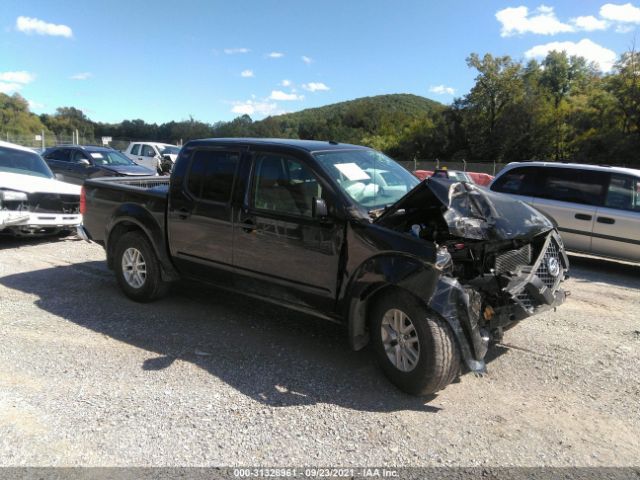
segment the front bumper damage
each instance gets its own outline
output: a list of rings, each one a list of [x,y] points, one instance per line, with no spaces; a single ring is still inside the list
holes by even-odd
[[[447,321],[456,337],[462,356],[470,370],[477,373],[484,373],[486,369],[485,359],[491,340],[500,340],[503,330],[528,317],[554,308],[562,304],[568,294],[560,286],[570,266],[559,236],[555,231],[551,231],[546,238],[537,259],[530,264],[517,265],[512,271],[497,276],[495,273],[464,285],[455,278],[443,275],[439,280],[434,293],[428,303],[429,307]],[[504,285],[489,295],[489,285]],[[494,299],[494,305],[486,301],[488,297],[498,298],[500,305]]]

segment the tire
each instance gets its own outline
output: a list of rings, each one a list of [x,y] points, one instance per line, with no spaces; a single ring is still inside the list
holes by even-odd
[[[409,293],[400,290],[386,291],[373,305],[370,314],[371,337],[378,362],[388,379],[404,392],[416,395],[430,395],[444,388],[455,380],[460,370],[460,357],[456,342],[450,329],[444,320],[428,310],[425,306]],[[394,334],[394,325],[401,325],[404,332],[400,341]]]
[[[167,294],[170,284],[162,279],[160,262],[146,236],[138,232],[128,232],[121,236],[116,242],[114,265],[118,283],[123,292],[131,299],[138,302],[150,302]]]

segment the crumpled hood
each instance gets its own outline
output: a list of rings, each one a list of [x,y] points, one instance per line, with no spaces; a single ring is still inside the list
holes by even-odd
[[[75,194],[79,196],[81,188],[79,185],[75,185],[63,182],[53,179],[36,176],[12,173],[4,172],[0,172],[0,189],[6,189],[30,193],[44,193],[67,194]]]
[[[449,229],[450,234],[462,238],[484,240],[508,240],[522,238],[530,238],[554,228],[550,220],[540,212],[521,201],[470,183],[454,182],[447,179],[428,178],[413,189],[383,213],[375,222],[383,225],[386,219],[399,210],[416,209],[437,201],[445,207],[443,217]]]
[[[107,170],[112,171],[121,175],[130,176],[150,176],[155,175],[155,172],[145,167],[138,165],[111,165],[107,166],[102,167]]]

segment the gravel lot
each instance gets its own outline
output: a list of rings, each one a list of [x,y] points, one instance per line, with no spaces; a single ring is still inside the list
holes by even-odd
[[[492,349],[488,376],[466,375],[433,398],[422,399],[403,395],[386,381],[374,364],[371,351],[351,352],[342,328],[252,300],[188,284],[175,288],[170,298],[146,306],[133,303],[120,294],[113,276],[106,268],[103,249],[71,237],[54,240],[19,240],[0,237],[0,465],[76,466],[267,465],[361,466],[366,465],[424,466],[438,465],[537,466],[638,466],[640,454],[640,266],[572,256],[571,298],[557,311],[531,318],[505,334],[504,344]]]

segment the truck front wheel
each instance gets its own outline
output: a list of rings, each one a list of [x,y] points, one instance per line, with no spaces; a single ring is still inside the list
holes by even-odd
[[[452,333],[446,322],[431,312],[420,302],[408,292],[394,290],[385,293],[376,301],[371,310],[371,336],[378,361],[386,376],[400,389],[410,394],[421,395],[432,394],[444,388],[454,380],[459,373],[460,363],[458,349]]]
[[[147,238],[139,232],[127,232],[117,240],[115,251],[115,270],[118,283],[123,292],[134,301],[143,302],[148,302],[164,296],[168,292],[169,282],[162,280],[160,263]]]

